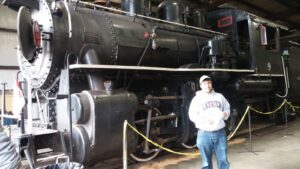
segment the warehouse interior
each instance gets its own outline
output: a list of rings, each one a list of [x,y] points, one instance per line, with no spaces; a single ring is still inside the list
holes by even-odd
[[[300,60],[300,1],[294,0],[100,0],[0,0],[0,82],[1,138],[9,143],[6,147],[16,147],[16,152],[11,153],[13,168],[36,168],[46,166],[54,166],[70,168],[137,169],[169,169],[196,168],[201,166],[201,158],[176,155],[170,152],[198,153],[196,146],[197,129],[188,114],[191,101],[201,87],[198,79],[203,75],[208,75],[212,79],[213,89],[223,94],[231,106],[229,120],[225,120],[227,136],[231,139],[228,143],[230,168],[286,168],[291,169],[298,168],[295,159],[299,149],[295,141],[299,139],[300,79],[300,70],[297,66]],[[272,161],[265,164],[258,157],[261,157]],[[126,142],[124,133],[125,120],[127,125]],[[194,14],[198,17],[198,25],[195,25]],[[144,134],[148,140],[136,133]],[[217,168],[214,156],[213,166]],[[9,134],[10,139],[1,133]],[[279,163],[280,159],[285,159],[283,163]],[[156,147],[155,142],[163,147]],[[4,163],[2,168],[9,168]]]

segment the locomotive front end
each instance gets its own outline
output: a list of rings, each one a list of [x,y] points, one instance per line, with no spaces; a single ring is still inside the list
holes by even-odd
[[[17,20],[18,42],[19,46],[18,59],[20,68],[23,74],[26,78],[31,80],[32,86],[35,88],[46,86],[48,82],[54,80],[52,78],[56,68],[52,64],[57,60],[54,56],[54,47],[53,43],[54,39],[54,31],[53,20],[50,9],[48,5],[45,1],[39,1],[39,10],[35,9],[29,9],[25,7],[20,7]]]
[[[96,163],[100,160],[118,156],[121,152],[122,148],[122,127],[125,119],[133,123],[137,105],[137,99],[135,95],[124,90],[114,91],[112,95],[100,90],[104,88],[87,87],[89,83],[93,83],[95,79],[91,79],[87,80],[90,76],[82,78],[82,84],[70,85],[70,89],[72,94],[70,98],[72,112],[72,124],[70,125],[69,120],[70,116],[68,112],[67,99],[53,99],[49,101],[49,98],[57,98],[60,92],[66,92],[66,76],[61,75],[61,70],[65,68],[68,55],[73,54],[82,62],[88,64],[93,61],[101,59],[106,64],[114,59],[110,57],[116,55],[114,49],[115,45],[112,41],[113,37],[106,36],[111,27],[105,22],[107,18],[99,16],[99,12],[94,12],[93,10],[81,8],[76,9],[75,4],[64,1],[52,1],[40,0],[35,8],[20,7],[17,20],[18,24],[18,53],[19,65],[23,75],[32,86],[33,92],[37,91],[42,92],[48,101],[47,106],[47,117],[46,121],[55,129],[65,133],[65,139],[67,145],[72,138],[72,149],[68,147],[68,152],[73,152],[72,156],[73,160],[90,166]],[[136,138],[129,132],[129,137],[128,151],[131,152],[136,146]],[[34,114],[39,114],[42,112],[34,112]],[[69,129],[71,125],[73,132]],[[91,54],[95,58],[90,58]],[[113,104],[115,108],[110,108]],[[93,52],[89,51],[93,48]],[[101,56],[97,55],[101,52]]]

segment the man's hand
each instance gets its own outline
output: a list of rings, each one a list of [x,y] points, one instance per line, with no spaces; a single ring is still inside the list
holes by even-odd
[[[214,120],[210,119],[208,119],[208,124],[211,125],[214,123]]]
[[[228,114],[227,112],[222,112],[223,118],[225,120]]]

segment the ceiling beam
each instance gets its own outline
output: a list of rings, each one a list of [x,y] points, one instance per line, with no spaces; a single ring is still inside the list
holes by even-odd
[[[276,13],[277,16],[281,16],[287,18],[285,17],[289,17],[293,15],[299,14],[300,8],[289,8],[289,9]]]
[[[262,8],[252,4],[243,0],[234,0],[236,3],[244,5],[258,11],[259,12],[261,12],[265,14],[267,19],[273,20],[274,21],[279,20],[284,22],[288,24],[291,24],[287,26],[291,27],[295,27],[300,30],[300,24],[298,24],[298,23],[287,20],[287,18],[283,16],[277,15],[275,13],[271,13],[268,11]]]
[[[215,8],[223,4],[228,3],[234,0],[208,0],[203,2],[199,2],[199,0],[195,0],[192,2],[196,2],[200,5],[197,6],[200,8],[208,9],[207,10]]]
[[[300,35],[300,31],[297,31],[293,33],[285,36],[281,37],[281,40],[299,40],[300,38],[299,39]]]

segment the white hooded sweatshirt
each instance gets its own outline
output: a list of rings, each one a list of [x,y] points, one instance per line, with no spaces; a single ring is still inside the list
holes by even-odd
[[[222,94],[212,91],[211,93],[207,93],[201,90],[196,92],[196,96],[192,99],[189,110],[189,117],[191,121],[193,121],[198,129],[206,131],[216,131],[225,127],[225,123],[224,120],[227,120],[230,115],[230,105],[226,99]],[[223,116],[223,112],[227,113],[226,117]]]

